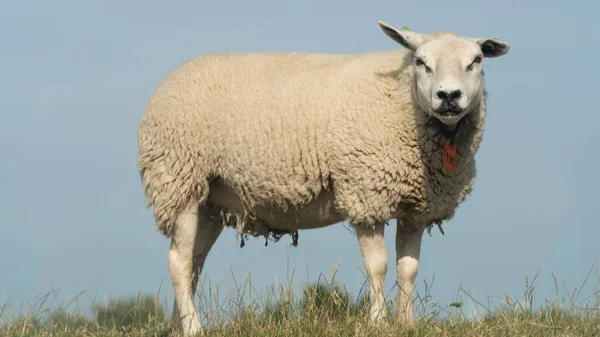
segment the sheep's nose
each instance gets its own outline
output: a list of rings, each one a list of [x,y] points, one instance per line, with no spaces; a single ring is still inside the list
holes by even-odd
[[[452,91],[449,92],[444,90],[438,90],[436,94],[438,98],[444,100],[444,101],[457,100],[461,97],[462,93],[460,89]]]

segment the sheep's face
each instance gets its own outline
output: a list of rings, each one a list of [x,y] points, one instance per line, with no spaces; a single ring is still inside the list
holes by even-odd
[[[397,42],[414,52],[413,64],[415,71],[415,97],[417,102],[422,109],[430,113],[445,124],[453,125],[479,105],[484,95],[483,72],[483,58],[500,56],[508,53],[509,47],[507,43],[491,38],[473,38],[457,36],[449,32],[442,32],[430,35],[416,33],[406,30],[399,30],[380,21],[381,27],[385,33]]]

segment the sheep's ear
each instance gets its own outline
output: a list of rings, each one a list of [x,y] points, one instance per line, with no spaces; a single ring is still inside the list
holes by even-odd
[[[480,47],[483,53],[484,57],[488,57],[491,58],[501,56],[505,54],[509,51],[510,45],[507,43],[497,39],[493,38],[479,38],[474,40]]]
[[[424,39],[424,35],[407,30],[401,30],[394,27],[384,22],[379,21],[379,25],[385,34],[401,45],[410,50],[415,51],[423,43]]]

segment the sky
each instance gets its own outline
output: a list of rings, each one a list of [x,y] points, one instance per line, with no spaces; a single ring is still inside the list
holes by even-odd
[[[155,229],[151,210],[146,208],[137,166],[137,127],[150,94],[166,74],[192,57],[215,52],[290,51],[352,53],[403,48],[386,36],[377,25],[378,20],[424,33],[447,29],[471,37],[496,37],[511,44],[508,55],[484,61],[489,99],[484,139],[476,157],[478,176],[474,191],[450,222],[444,224],[445,236],[436,229],[424,238],[416,292],[423,295],[433,279],[429,295],[443,306],[457,299],[468,302],[457,290],[461,287],[483,302],[488,295],[522,297],[525,281],[540,271],[535,291],[536,304],[555,297],[553,275],[571,291],[579,287],[600,255],[600,225],[597,219],[600,156],[595,137],[600,134],[600,116],[597,103],[599,68],[594,56],[600,53],[598,6],[591,1],[326,1],[149,1],[0,1],[0,94],[0,302],[23,303],[53,290],[64,303],[83,291],[93,298],[118,297],[143,292],[160,293],[172,300],[167,261],[168,240]],[[355,296],[364,284],[363,265],[356,239],[341,223],[327,228],[300,232],[299,247],[293,248],[289,236],[265,248],[263,239],[251,240],[239,249],[234,230],[226,228],[209,255],[203,277],[224,290],[251,274],[253,284],[262,290],[276,282],[287,282],[290,270],[296,270],[295,289],[304,281],[315,282],[321,273],[329,278],[338,267],[336,277]],[[394,222],[385,230],[389,264],[385,291],[393,291],[395,275]],[[600,283],[591,281],[586,289]]]

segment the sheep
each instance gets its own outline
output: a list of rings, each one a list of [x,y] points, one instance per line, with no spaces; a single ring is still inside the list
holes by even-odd
[[[494,38],[469,38],[448,31],[426,34],[396,28],[380,20],[380,29],[406,50],[375,51],[354,55],[295,52],[233,53],[204,55],[185,62],[164,78],[150,98],[138,128],[138,167],[149,208],[153,206],[157,229],[171,240],[168,262],[175,298],[172,320],[186,336],[203,330],[193,301],[197,282],[209,251],[226,226],[236,228],[238,234],[278,238],[289,233],[297,244],[298,231],[348,222],[355,231],[367,273],[371,296],[369,318],[377,324],[385,321],[383,286],[388,263],[384,243],[384,225],[396,218],[396,263],[399,294],[397,319],[406,324],[414,324],[412,300],[423,231],[453,218],[456,209],[472,191],[476,173],[474,156],[480,146],[486,110],[486,96],[482,60],[507,54],[510,44]]]

